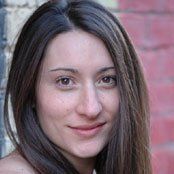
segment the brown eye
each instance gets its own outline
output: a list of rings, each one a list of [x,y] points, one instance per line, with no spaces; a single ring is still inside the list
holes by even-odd
[[[69,85],[70,83],[70,79],[68,78],[62,78],[59,80],[59,84],[60,83],[63,85]]]
[[[103,77],[101,80],[100,78],[99,85],[105,87],[106,86],[107,87],[111,86],[112,87],[116,85],[116,76],[107,76]]]
[[[110,77],[105,77],[102,79],[103,83],[111,83],[112,80],[114,80]]]
[[[73,78],[67,77],[60,77],[56,80],[56,84],[57,84],[59,88],[63,88],[67,89],[68,87],[68,89],[73,87],[74,83],[75,82],[71,79]]]

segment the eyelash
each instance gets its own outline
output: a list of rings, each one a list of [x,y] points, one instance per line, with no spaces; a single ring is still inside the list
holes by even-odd
[[[105,80],[109,80],[108,79],[112,81],[109,83],[105,83],[104,81],[104,86],[107,84],[108,87],[112,87],[117,85],[117,80],[116,75],[110,75],[102,77],[100,81],[98,82],[100,82],[105,79]],[[100,86],[102,85],[101,83]]]
[[[74,84],[75,84],[74,80],[71,80],[74,78],[67,76],[63,76],[59,77],[57,80],[56,78],[56,82],[60,88],[64,88],[68,89],[69,88],[73,88]],[[73,83],[73,84],[69,86],[68,84],[63,84],[63,82],[62,84],[63,80],[68,80],[69,82]],[[67,81],[65,81],[65,82],[66,82]]]
[[[56,79],[56,84],[57,84],[59,88],[66,89],[73,89],[75,85],[76,86],[75,82],[76,83],[73,79],[73,77],[66,76],[62,76]],[[116,75],[107,75],[105,76],[104,76],[97,81],[98,84],[100,84],[96,86],[98,86],[105,87],[103,88],[113,87],[117,85],[117,82]],[[109,83],[101,82],[104,80],[108,80],[109,78]],[[61,83],[63,82],[63,79],[66,84]],[[68,84],[67,82],[68,79]],[[111,79],[111,83],[110,81]]]

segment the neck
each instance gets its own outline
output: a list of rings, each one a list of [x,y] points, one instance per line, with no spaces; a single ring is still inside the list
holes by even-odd
[[[95,162],[95,158],[90,158],[86,159],[77,159],[77,161],[72,162],[73,164],[80,174],[92,174],[94,169]]]
[[[61,151],[64,156],[69,160],[80,174],[92,174],[94,169],[96,158],[97,157],[85,158],[79,158],[75,156],[70,155],[64,151]]]

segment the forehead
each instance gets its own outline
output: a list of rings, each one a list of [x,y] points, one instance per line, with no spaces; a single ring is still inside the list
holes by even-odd
[[[75,30],[64,33],[62,33],[56,36],[48,45],[45,55],[43,63],[44,66],[48,68],[65,67],[70,67],[68,68],[74,67],[78,69],[80,68],[82,69],[88,67],[96,69],[99,66],[113,66],[113,63],[109,53],[104,44],[100,39],[93,35],[81,30]]]

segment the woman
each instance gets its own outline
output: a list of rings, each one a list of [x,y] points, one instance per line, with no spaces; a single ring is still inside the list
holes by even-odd
[[[25,24],[22,30],[16,45],[10,70],[6,93],[5,104],[5,122],[8,133],[15,147],[15,151],[0,161],[1,173],[12,173],[67,174],[91,174],[96,172],[98,174],[151,174],[149,151],[148,120],[149,115],[147,90],[141,67],[134,49],[124,29],[116,18],[107,10],[97,3],[89,0],[61,0],[57,1],[49,1],[38,8]],[[17,132],[17,136],[12,130],[9,119],[8,110],[8,101],[11,102],[12,109]]]

